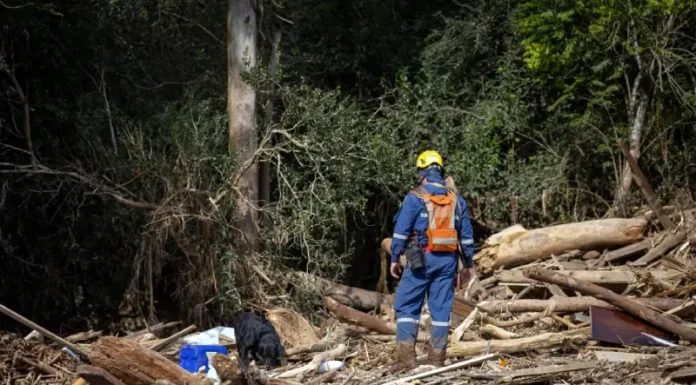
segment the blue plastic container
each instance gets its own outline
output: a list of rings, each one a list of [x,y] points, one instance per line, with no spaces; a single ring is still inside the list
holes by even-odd
[[[196,373],[200,367],[205,367],[206,374],[209,369],[207,356],[206,353],[213,352],[228,355],[227,347],[220,345],[193,345],[187,344],[182,346],[181,347],[179,353],[179,366],[191,373]]]

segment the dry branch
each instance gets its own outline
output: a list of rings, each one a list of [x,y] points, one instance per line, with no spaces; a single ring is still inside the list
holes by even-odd
[[[151,347],[150,349],[154,351],[160,351],[162,350],[180,338],[190,333],[196,329],[196,325],[191,325],[186,328],[159,342]]]
[[[21,315],[2,305],[0,305],[0,312],[30,328],[40,333],[44,336],[50,339],[59,345],[68,348],[85,359],[89,356],[77,346],[61,338],[60,337]]]
[[[480,331],[487,334],[492,336],[500,340],[507,340],[517,338],[520,336],[516,333],[510,332],[500,327],[491,324],[487,324],[479,328]]]
[[[665,316],[654,310],[592,283],[584,282],[556,272],[536,267],[531,267],[524,270],[525,276],[544,282],[556,284],[603,300],[665,330],[673,333],[691,342],[696,342],[696,330],[674,321],[670,318]]]
[[[668,229],[674,228],[675,226],[671,219],[666,215],[653,190],[647,178],[640,168],[635,157],[631,153],[629,148],[624,142],[619,142],[619,146],[631,169],[634,179],[641,190],[653,212],[655,213],[663,226]]]
[[[340,344],[335,348],[329,351],[317,354],[313,357],[311,362],[304,366],[291,370],[282,373],[277,376],[279,378],[290,378],[294,377],[298,375],[317,371],[320,366],[323,362],[339,358],[345,354],[347,350],[346,344]]]

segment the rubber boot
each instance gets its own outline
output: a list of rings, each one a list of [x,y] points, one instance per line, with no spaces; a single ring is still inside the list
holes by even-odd
[[[416,351],[415,350],[415,344],[412,344],[404,342],[397,342],[396,350],[395,355],[395,362],[390,366],[389,371],[393,374],[402,373],[410,371],[418,367]]]
[[[427,360],[429,365],[432,365],[436,367],[440,367],[444,366],[444,362],[446,357],[446,348],[441,350],[440,349],[436,349],[429,345],[428,350]]]

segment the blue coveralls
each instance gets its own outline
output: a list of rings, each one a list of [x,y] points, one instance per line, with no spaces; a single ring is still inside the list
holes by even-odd
[[[458,266],[456,252],[425,252],[427,266],[414,271],[407,266],[397,287],[394,307],[397,318],[397,343],[401,342],[415,344],[420,320],[421,310],[427,293],[428,305],[431,312],[432,324],[430,343],[434,349],[442,350],[446,348],[449,329],[450,313],[453,307],[455,282]],[[428,242],[426,233],[428,224],[427,212],[423,201],[411,192],[406,197],[395,219],[395,227],[392,239],[391,252],[393,263],[398,262],[399,256],[403,254],[412,232],[416,231],[415,242],[424,249]],[[473,267],[474,242],[473,232],[465,200],[457,194],[461,209],[455,219],[455,227],[458,231],[463,253],[463,267]],[[445,186],[445,182],[439,174],[429,174],[423,187],[432,195],[447,195],[448,189],[430,184],[435,183]]]

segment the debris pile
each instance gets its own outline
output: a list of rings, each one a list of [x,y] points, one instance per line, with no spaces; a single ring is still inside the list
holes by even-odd
[[[424,364],[410,373],[391,375],[387,369],[394,356],[395,324],[391,294],[349,287],[298,271],[287,279],[292,283],[321,294],[327,316],[319,329],[296,312],[286,309],[271,309],[267,314],[285,345],[287,363],[273,370],[252,366],[248,376],[257,384],[281,385],[334,383],[342,385],[443,384],[656,384],[687,383],[696,380],[696,299],[695,218],[696,210],[676,212],[658,206],[651,198],[652,210],[632,219],[605,219],[529,230],[517,225],[491,236],[475,256],[481,274],[455,295],[446,366],[438,369]],[[50,339],[58,348],[39,342],[5,336],[0,339],[0,383],[4,385],[66,384],[79,378],[93,385],[198,385],[211,384],[234,385],[246,383],[237,363],[234,339],[215,334],[213,344],[228,347],[228,354],[213,353],[206,357],[204,369],[194,374],[177,365],[179,347],[192,341],[193,325],[165,338],[157,338],[153,333],[178,324],[156,325],[124,337],[102,337],[97,331],[61,339],[4,307],[0,311]],[[420,322],[418,354],[423,363],[430,324],[426,308]],[[389,241],[382,242],[386,259]],[[386,289],[386,281],[377,287]]]

